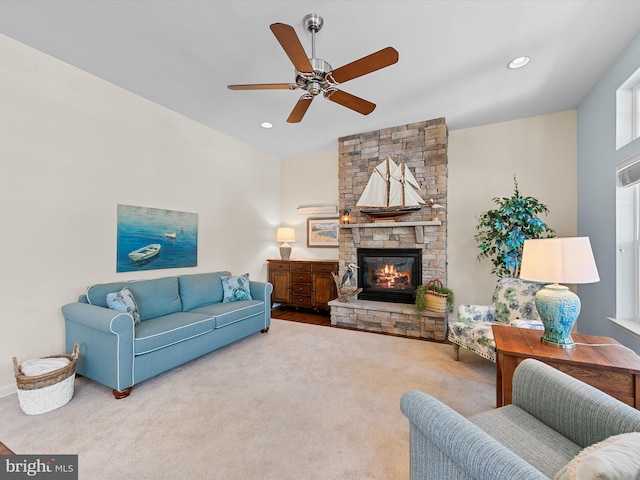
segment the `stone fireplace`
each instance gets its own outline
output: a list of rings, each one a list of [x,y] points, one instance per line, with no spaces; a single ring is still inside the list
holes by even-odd
[[[330,301],[332,324],[358,329],[439,340],[445,340],[447,324],[446,315],[429,311],[417,316],[413,307],[413,292],[416,286],[431,279],[439,279],[445,286],[447,278],[446,239],[447,231],[447,146],[448,135],[445,119],[441,118],[339,138],[339,208],[350,212],[355,221],[347,225],[340,225],[339,242],[339,275],[344,274],[350,263],[358,264],[359,251],[377,250],[383,258],[401,250],[414,250],[418,256],[419,271],[411,274],[414,285],[406,285],[403,278],[384,285],[384,276],[379,273],[373,299],[366,293],[349,302]],[[356,204],[376,166],[389,155],[396,162],[403,160],[421,186],[420,194],[427,203],[419,210],[398,218],[392,223],[376,223],[358,210]],[[406,287],[402,295],[391,301],[381,301],[375,296],[384,288],[387,294],[401,291]],[[369,280],[359,268],[358,287],[366,289]],[[434,209],[429,205],[430,200],[444,208]]]

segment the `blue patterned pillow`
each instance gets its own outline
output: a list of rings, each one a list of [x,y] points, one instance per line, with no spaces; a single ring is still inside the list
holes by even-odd
[[[222,275],[221,278],[223,289],[223,303],[226,303],[244,300],[250,300],[252,299],[249,288],[249,274],[247,273],[240,276],[234,276]]]
[[[106,297],[108,307],[111,309],[122,312],[128,313],[134,318],[134,325],[138,325],[141,321],[136,301],[128,288],[124,288],[116,293],[108,293]]]

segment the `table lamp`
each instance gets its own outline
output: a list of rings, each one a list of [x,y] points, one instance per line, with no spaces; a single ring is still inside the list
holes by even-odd
[[[281,259],[285,260],[289,259],[291,254],[292,248],[287,242],[295,242],[296,237],[295,234],[295,229],[290,227],[278,227],[276,233],[276,241],[283,242],[280,247],[280,251]]]
[[[544,332],[541,339],[543,343],[562,348],[574,348],[575,345],[570,333],[580,312],[581,304],[578,296],[559,283],[578,284],[596,282],[600,280],[588,236],[562,238],[530,239],[524,241],[520,274],[520,279],[541,282],[553,282],[537,292],[535,296],[535,304],[544,326]]]

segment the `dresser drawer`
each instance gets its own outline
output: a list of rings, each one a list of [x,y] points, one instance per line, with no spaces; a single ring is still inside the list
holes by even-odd
[[[312,277],[311,273],[301,273],[295,272],[291,274],[291,282],[294,283],[306,283],[310,284],[312,281]]]
[[[310,263],[300,262],[291,262],[290,264],[290,268],[291,272],[311,272],[311,265]]]
[[[295,284],[291,284],[291,289],[290,291],[291,295],[310,295],[311,293],[311,283],[305,284],[293,283]]]
[[[333,263],[317,263],[312,265],[312,269],[313,273],[337,273],[337,264]]]
[[[306,306],[308,307],[312,305],[311,300],[311,296],[309,295],[299,295],[291,293],[291,304],[294,305],[302,306]]]
[[[285,261],[270,261],[269,264],[269,269],[272,271],[289,271],[289,262]]]

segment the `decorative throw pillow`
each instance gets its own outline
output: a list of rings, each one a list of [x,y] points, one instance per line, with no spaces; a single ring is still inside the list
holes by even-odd
[[[249,274],[248,273],[238,276],[232,276],[222,275],[221,278],[223,289],[223,303],[226,303],[244,300],[250,300],[252,299],[249,288]]]
[[[640,479],[640,432],[633,432],[613,436],[584,449],[566,466],[557,473],[553,480],[635,480]]]
[[[129,313],[134,318],[134,325],[138,325],[141,321],[136,301],[128,288],[124,288],[116,293],[107,293],[107,304],[109,308],[117,311]]]

